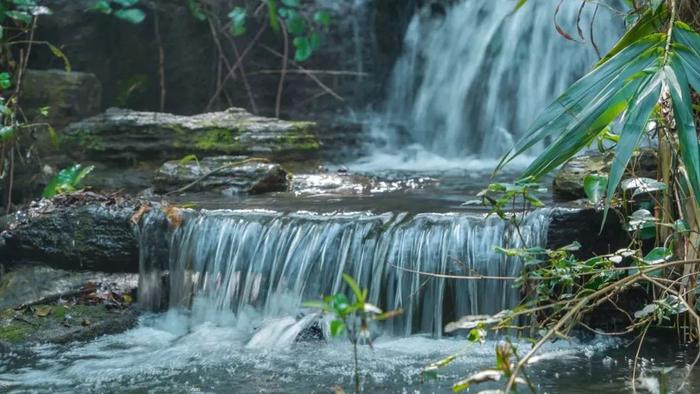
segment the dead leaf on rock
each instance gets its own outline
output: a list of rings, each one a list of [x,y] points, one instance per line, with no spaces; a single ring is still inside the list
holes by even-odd
[[[130,220],[132,224],[137,225],[145,214],[151,210],[150,206],[146,204],[140,206],[136,213],[135,212],[132,216]]]
[[[40,317],[45,317],[49,315],[51,313],[52,309],[51,307],[46,305],[41,305],[43,306],[38,306],[35,310],[35,316]]]
[[[181,209],[175,206],[167,204],[164,201],[162,210],[165,214],[169,224],[171,228],[175,229],[179,228],[183,221]]]

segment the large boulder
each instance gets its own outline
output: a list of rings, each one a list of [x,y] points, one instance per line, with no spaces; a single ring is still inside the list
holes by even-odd
[[[596,152],[593,152],[577,156],[567,162],[557,173],[553,181],[553,196],[559,200],[567,201],[574,200],[586,197],[583,186],[585,177],[592,174],[607,175],[614,157],[612,152],[604,153]],[[643,149],[635,153],[631,161],[634,167],[634,175],[638,177],[656,178],[657,166],[657,156],[655,151],[651,149]]]
[[[71,123],[99,113],[101,109],[101,101],[102,89],[101,84],[94,74],[81,72],[69,72],[54,69],[48,70],[34,70],[30,69],[23,75],[21,102],[26,115],[31,119],[39,115],[41,108],[48,107],[48,122],[55,128],[61,128]]]
[[[315,122],[295,122],[255,116],[242,109],[232,108],[225,111],[189,116],[181,116],[164,113],[142,112],[112,108],[101,114],[70,125],[64,132],[64,143],[80,156],[94,159],[127,162],[163,159],[177,159],[189,154],[202,155],[240,155],[273,158],[277,161],[303,161],[317,159],[319,144],[315,134]]]
[[[161,166],[156,173],[153,182],[155,192],[168,192],[187,187],[187,191],[216,191],[228,195],[244,193],[256,194],[289,190],[289,176],[286,170],[279,164],[265,162],[240,156],[218,156],[205,158],[200,161],[168,161]]]

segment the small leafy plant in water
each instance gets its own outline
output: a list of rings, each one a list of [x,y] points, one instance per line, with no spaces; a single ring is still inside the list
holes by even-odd
[[[367,344],[371,349],[372,343],[370,329],[370,322],[390,319],[402,313],[401,309],[385,312],[376,306],[367,302],[368,289],[361,289],[356,280],[347,274],[343,274],[343,279],[350,288],[353,294],[353,303],[343,292],[324,297],[322,301],[312,301],[304,303],[305,307],[317,309],[330,314],[334,317],[330,324],[330,330],[332,337],[339,337],[345,334],[352,345],[353,351],[353,360],[355,393],[361,393],[361,386],[358,359],[358,344]]]

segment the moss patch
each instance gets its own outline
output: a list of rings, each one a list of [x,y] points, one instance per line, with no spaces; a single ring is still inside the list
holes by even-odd
[[[195,145],[198,149],[206,151],[214,150],[216,151],[233,152],[241,150],[241,146],[238,140],[238,132],[236,131],[224,128],[213,128],[202,133],[196,137]]]
[[[89,326],[109,318],[112,313],[103,305],[79,305],[70,306],[58,305],[37,305],[20,310],[7,309],[0,311],[0,341],[16,344],[25,341],[50,341],[52,337],[59,337],[67,331]]]

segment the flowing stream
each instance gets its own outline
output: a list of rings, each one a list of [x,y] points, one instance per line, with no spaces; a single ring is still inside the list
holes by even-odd
[[[596,42],[602,52],[611,47],[616,17],[610,9],[588,2],[579,19],[587,43],[569,42],[554,32],[556,2],[532,1],[512,15],[513,0],[462,0],[418,10],[406,32],[403,55],[397,60],[381,115],[372,121],[373,155],[351,165],[352,170],[396,169],[416,175],[417,182],[383,182],[376,189],[397,189],[379,196],[264,197],[217,201],[211,210],[187,211],[181,226],[167,231],[147,214],[140,228],[141,246],[139,301],[146,311],[137,327],[121,334],[104,336],[88,343],[60,345],[36,345],[21,351],[0,353],[0,392],[27,393],[89,393],[338,392],[336,385],[350,390],[353,380],[350,346],[345,338],[329,338],[328,317],[302,307],[302,302],[338,292],[350,293],[341,274],[351,274],[368,293],[370,302],[386,310],[403,309],[401,316],[372,327],[374,349],[360,348],[363,387],[370,393],[447,392],[456,380],[493,365],[497,337],[479,345],[468,345],[463,336],[444,333],[445,324],[466,315],[494,313],[515,306],[521,294],[511,280],[523,269],[520,260],[497,253],[495,248],[545,245],[551,211],[545,208],[527,215],[519,231],[504,222],[459,205],[483,186],[496,158],[518,138],[540,108],[593,65],[597,57],[590,40],[589,25],[607,27]],[[606,337],[548,343],[528,371],[542,393],[627,392],[631,358],[620,342]],[[657,393],[662,366],[687,364],[687,352],[661,344],[642,351],[640,388]],[[580,2],[564,2],[556,18],[578,41],[577,22]],[[422,381],[421,372],[426,365],[457,352],[461,356],[435,380]],[[165,258],[148,248],[166,231],[170,255]],[[449,275],[486,276],[491,279],[450,281]],[[353,8],[359,16],[368,2],[356,0]],[[688,393],[700,387],[697,377],[685,387]],[[531,344],[516,340],[515,344],[523,354]],[[359,19],[351,19],[356,33],[361,29]],[[667,374],[676,378],[684,373],[680,368]],[[469,184],[448,185],[454,177]],[[424,184],[439,185],[421,191]],[[458,174],[444,170],[457,167]]]

